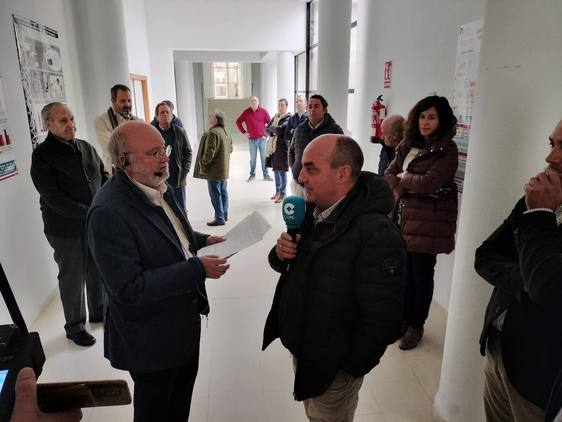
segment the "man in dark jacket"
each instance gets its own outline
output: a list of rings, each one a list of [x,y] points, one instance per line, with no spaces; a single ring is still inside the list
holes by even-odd
[[[307,103],[306,98],[302,95],[297,95],[295,102],[296,108],[295,112],[289,119],[286,126],[284,134],[285,140],[287,145],[291,146],[292,139],[295,131],[297,127],[303,123],[308,117],[307,110]],[[291,183],[290,183],[292,195],[297,195],[302,197],[304,194],[302,188],[295,179],[291,177]]]
[[[178,126],[182,128],[184,128],[184,127],[183,123],[179,117],[174,114],[175,107],[173,103],[169,100],[163,100],[162,102],[166,103],[168,106],[172,114],[172,119],[171,123],[176,126]],[[158,123],[158,119],[157,115],[158,113],[156,111],[155,116],[151,122],[150,123],[152,126],[157,127]]]
[[[75,138],[76,128],[72,111],[62,103],[55,102],[45,106],[42,111],[42,117],[49,131],[48,136],[32,153],[31,176],[34,184],[40,195],[40,204],[44,225],[44,231],[48,241],[54,250],[54,258],[59,268],[59,289],[66,322],[65,326],[66,336],[80,346],[92,346],[96,339],[85,330],[86,313],[84,295],[84,286],[86,286],[89,318],[91,323],[102,322],[103,316],[102,292],[99,274],[90,254],[85,235],[86,216],[94,195],[108,177],[103,164],[94,147],[85,141]]]
[[[169,160],[169,176],[168,183],[174,188],[177,199],[182,207],[186,208],[185,188],[187,175],[190,169],[192,158],[192,149],[185,130],[181,127],[174,125],[172,110],[166,101],[162,101],[156,105],[156,116],[158,123],[156,127],[164,139],[166,146],[172,146],[171,153]]]
[[[294,180],[298,183],[299,175],[302,166],[301,162],[304,149],[312,140],[321,135],[326,134],[343,134],[343,131],[327,111],[328,103],[321,95],[312,95],[308,103],[308,118],[294,130],[293,138],[289,147],[289,164],[291,168]],[[295,195],[303,196],[303,192],[294,192]]]
[[[495,287],[486,312],[485,321],[480,341],[481,353],[486,355],[484,402],[487,421],[509,421],[544,422],[546,408],[552,418],[555,413],[554,407],[560,405],[556,392],[562,382],[562,284],[560,276],[562,272],[562,197],[562,120],[550,136],[551,150],[546,159],[548,167],[525,184],[525,196],[517,204],[509,216],[477,250],[475,268],[484,279]]]
[[[263,349],[278,337],[294,357],[295,371],[294,396],[296,400],[304,400],[305,412],[311,420],[352,421],[363,377],[378,364],[387,346],[396,340],[400,331],[406,271],[406,255],[403,241],[397,228],[387,217],[393,206],[392,194],[383,179],[369,172],[361,172],[363,157],[360,147],[354,140],[346,136],[324,135],[309,144],[303,153],[303,167],[298,180],[305,188],[305,198],[309,206],[299,233],[294,241],[288,233],[282,233],[269,255],[270,266],[281,274],[264,331]]]
[[[113,367],[129,371],[134,382],[134,422],[152,421],[183,422],[188,419],[192,392],[198,370],[200,331],[200,314],[208,314],[209,308],[205,287],[205,279],[221,277],[228,268],[225,260],[214,256],[197,256],[198,249],[225,239],[194,232],[189,224],[185,211],[176,202],[173,191],[165,181],[168,176],[168,157],[163,138],[155,128],[143,122],[127,122],[119,126],[111,135],[109,149],[116,172],[96,196],[88,216],[87,227],[89,243],[102,276],[109,300],[105,325],[104,352]]]
[[[404,133],[404,127],[405,119],[400,115],[391,115],[384,119],[381,125],[382,139],[381,150],[379,158],[378,173],[379,176],[384,176],[385,171],[393,160],[395,156],[395,147],[402,141]]]

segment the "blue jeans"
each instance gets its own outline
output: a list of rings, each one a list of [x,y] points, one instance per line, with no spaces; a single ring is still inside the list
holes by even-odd
[[[264,177],[268,176],[268,171],[265,165],[265,153],[266,137],[255,139],[249,139],[250,163],[250,176],[255,176],[256,161],[258,149],[260,154],[262,172]]]
[[[216,181],[208,180],[208,189],[212,205],[215,211],[215,219],[222,221],[226,221],[228,217],[228,203],[227,180],[222,180]]]
[[[287,178],[287,172],[285,171],[274,171],[276,190],[276,194],[280,195],[285,196],[286,192]]]

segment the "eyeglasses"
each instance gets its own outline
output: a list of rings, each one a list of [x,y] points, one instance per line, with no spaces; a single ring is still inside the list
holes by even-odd
[[[123,152],[124,155],[134,154],[132,155],[140,155],[151,156],[160,161],[161,160],[165,157],[169,157],[171,153],[172,149],[172,145],[168,145],[165,149],[160,149],[150,153],[143,153]]]

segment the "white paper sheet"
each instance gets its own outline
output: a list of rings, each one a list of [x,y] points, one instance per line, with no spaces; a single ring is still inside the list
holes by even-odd
[[[226,240],[223,242],[205,247],[198,251],[198,256],[211,255],[216,255],[220,257],[227,258],[244,249],[258,242],[263,239],[263,235],[272,227],[259,212],[255,211],[245,218],[228,232],[224,236]]]

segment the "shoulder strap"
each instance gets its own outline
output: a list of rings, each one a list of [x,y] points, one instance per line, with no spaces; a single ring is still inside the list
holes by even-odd
[[[7,307],[10,315],[14,324],[18,326],[23,334],[26,335],[28,334],[28,330],[22,315],[16,301],[2,266],[0,263],[0,290]]]

